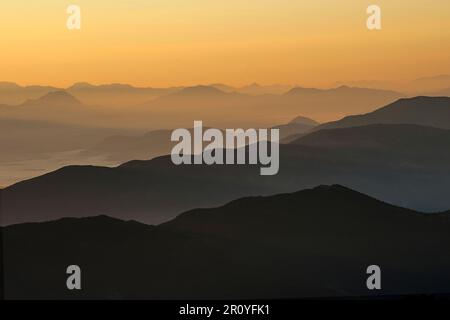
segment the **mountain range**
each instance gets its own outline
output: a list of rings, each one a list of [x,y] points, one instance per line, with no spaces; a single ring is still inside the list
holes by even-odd
[[[122,127],[147,130],[189,126],[194,120],[201,119],[211,127],[268,127],[287,122],[300,114],[316,119],[322,122],[331,120],[351,114],[368,112],[401,98],[403,94],[391,91],[343,86],[329,89],[285,88],[287,92],[256,94],[246,92],[249,90],[235,91],[216,85],[169,88],[165,89],[151,88],[138,88],[127,85],[117,84],[95,86],[85,83],[78,83],[66,89],[40,87],[41,96],[29,95],[27,87],[14,86],[16,96],[23,92],[23,97],[18,104],[10,104],[10,91],[0,89],[0,117],[17,118],[24,120],[38,120],[59,122],[82,125],[98,125],[112,127]],[[79,105],[67,114],[63,108],[51,108],[56,105]],[[254,84],[251,88],[263,88]],[[13,85],[2,84],[5,88]],[[6,98],[1,98],[4,93]]]
[[[325,129],[343,128],[376,124],[414,124],[424,126],[428,126],[445,129],[450,129],[450,97],[430,97],[421,96],[417,97],[400,99],[386,106],[366,114],[348,116],[336,121],[328,122],[314,127],[311,131],[317,131]],[[298,138],[305,136],[303,132],[284,138],[282,142],[287,143],[291,142]]]
[[[267,94],[254,96],[236,92],[225,92],[210,86],[198,86],[183,89],[174,93],[160,97],[147,103],[142,106],[160,115],[169,115],[175,119],[183,118],[192,121],[200,119],[214,127],[224,127],[222,119],[226,119],[234,126],[240,126],[249,127],[254,126],[261,127],[272,126],[276,123],[285,123],[300,114],[322,121],[327,121],[350,114],[368,112],[404,96],[400,93],[389,91],[342,86],[337,88],[327,89],[312,89],[296,87],[282,95]],[[248,119],[252,119],[253,125],[248,125]]]
[[[4,254],[4,294],[7,299],[222,299],[341,298],[418,294],[437,294],[448,293],[450,289],[450,258],[447,253],[450,242],[450,222],[448,214],[426,214],[393,206],[338,185],[333,185],[273,196],[243,198],[215,208],[197,209],[183,213],[170,222],[157,226],[150,226],[131,221],[123,221],[104,216],[78,219],[68,218],[50,222],[21,224],[2,228]],[[368,291],[366,285],[366,268],[374,264],[380,266],[382,274],[382,291]],[[75,264],[81,267],[82,290],[66,290],[66,267]]]
[[[179,212],[193,208],[215,206],[243,196],[266,195],[297,190],[320,184],[331,184],[340,183],[393,204],[428,212],[447,210],[450,206],[450,199],[447,191],[450,187],[450,178],[448,167],[450,156],[448,147],[450,140],[448,130],[411,124],[379,124],[313,132],[289,144],[280,146],[280,172],[275,177],[260,176],[258,166],[247,165],[233,166],[212,165],[180,166],[173,165],[168,155],[145,161],[132,161],[115,168],[106,168],[90,166],[69,166],[37,178],[18,183],[0,191],[3,198],[3,224],[51,220],[69,216],[79,217],[105,214],[124,219],[132,219],[153,224],[169,220]]]

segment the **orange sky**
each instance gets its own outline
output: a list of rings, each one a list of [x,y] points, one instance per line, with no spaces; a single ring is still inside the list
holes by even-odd
[[[311,1],[289,0],[116,0],[112,1],[100,0],[15,0],[0,4],[0,80],[17,82],[21,84],[46,84],[66,86],[78,81],[97,83],[124,82],[142,86],[163,86],[221,82],[236,85],[258,82],[263,84],[282,83],[309,85],[324,85],[337,81],[360,80],[375,80],[402,81],[425,76],[450,73],[450,0],[413,0],[407,1],[385,0],[317,0]],[[82,8],[82,30],[70,32],[66,27],[66,7],[73,2]],[[366,9],[369,4],[379,4],[382,9],[382,31],[369,31],[366,27]]]

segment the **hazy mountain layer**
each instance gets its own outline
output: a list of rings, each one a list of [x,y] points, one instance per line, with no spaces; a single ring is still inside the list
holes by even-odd
[[[218,205],[243,196],[288,192],[320,184],[340,183],[394,204],[426,211],[441,211],[450,207],[448,192],[450,185],[448,165],[450,161],[449,141],[450,135],[448,130],[408,125],[379,125],[317,132],[293,144],[280,146],[280,172],[274,176],[260,176],[258,165],[173,165],[169,155],[148,161],[133,161],[116,168],[106,168],[87,166],[70,166],[38,178],[22,182],[2,190],[3,202],[3,222],[7,224],[21,222],[49,220],[69,216],[83,216],[105,214],[124,219],[130,218],[149,223],[156,223],[170,219],[178,212],[192,208]]]

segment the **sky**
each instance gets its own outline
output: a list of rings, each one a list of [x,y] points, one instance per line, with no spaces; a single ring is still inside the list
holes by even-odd
[[[276,83],[319,86],[338,81],[369,80],[402,81],[427,76],[450,73],[450,0],[317,0],[311,1],[289,0],[107,0],[16,0],[0,2],[0,80],[16,82],[23,85],[36,84],[67,86],[75,82],[108,83],[119,82],[142,86],[165,86],[222,83],[233,85],[244,85],[250,83],[272,84]],[[372,4],[380,5],[382,12],[382,30],[370,31],[366,28],[367,7]],[[67,8],[71,3],[81,7],[81,30],[67,30]]]

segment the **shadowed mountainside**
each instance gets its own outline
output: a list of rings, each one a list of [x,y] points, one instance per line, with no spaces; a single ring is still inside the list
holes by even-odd
[[[172,218],[176,213],[193,208],[218,205],[243,196],[290,192],[320,184],[343,184],[388,202],[425,211],[441,211],[450,207],[448,192],[450,185],[448,166],[450,162],[450,134],[448,130],[410,125],[378,125],[373,126],[331,130],[314,133],[289,145],[280,145],[280,172],[274,176],[260,176],[258,165],[174,165],[168,155],[148,161],[132,161],[115,168],[107,168],[88,166],[69,166],[49,174],[16,184],[1,191],[3,198],[3,223],[8,224],[21,222],[49,220],[69,216],[77,217],[104,214],[126,219],[130,218],[149,223],[158,223]]]
[[[445,129],[450,129],[450,97],[415,97],[402,99],[369,113],[360,115],[348,116],[340,120],[326,123],[315,127],[312,131],[318,131],[324,129],[343,128],[361,126],[376,124],[412,124],[424,126],[428,126]],[[303,134],[294,134],[284,139],[281,143],[289,143],[305,135]]]
[[[218,208],[193,210],[180,215],[171,222],[158,226],[147,226],[132,221],[126,222],[103,216],[79,219],[68,218],[46,223],[16,225],[2,228],[4,243],[5,298],[9,299],[26,298],[61,298],[65,299],[96,298],[118,299],[193,298],[291,298],[314,297],[346,297],[381,294],[366,288],[366,268],[375,263],[382,269],[382,294],[424,294],[450,292],[450,257],[447,253],[450,242],[450,220],[447,214],[428,215],[390,205],[337,185],[319,187],[290,194],[240,199]],[[70,291],[66,289],[66,267],[73,264],[80,265],[82,272],[82,291]]]
[[[324,124],[316,128],[315,130],[356,126],[360,126],[372,124],[413,124],[436,127],[446,129],[450,129],[450,97],[414,97],[416,98],[401,99],[391,104],[367,114],[362,115],[350,116],[338,121]]]

